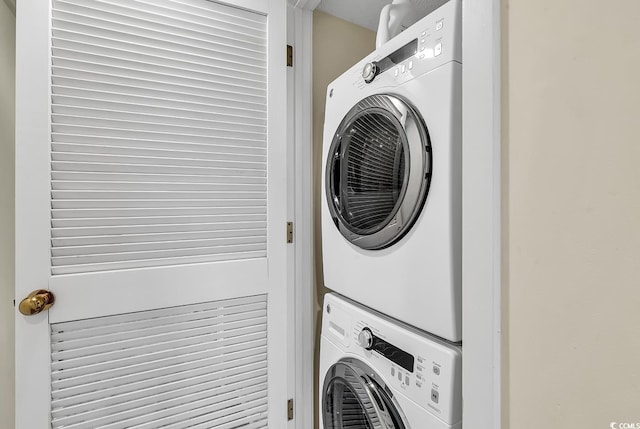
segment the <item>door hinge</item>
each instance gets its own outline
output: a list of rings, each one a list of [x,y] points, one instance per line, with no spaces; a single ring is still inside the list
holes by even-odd
[[[287,45],[287,66],[289,67],[293,67],[293,46],[289,45]]]
[[[293,243],[293,222],[287,222],[287,243]]]
[[[288,399],[287,404],[287,415],[288,421],[289,421],[293,420],[294,416],[294,403],[293,399]]]

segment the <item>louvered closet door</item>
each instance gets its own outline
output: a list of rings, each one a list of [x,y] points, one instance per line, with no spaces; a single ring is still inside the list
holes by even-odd
[[[21,0],[17,24],[16,223],[16,304],[34,290],[47,289],[56,297],[51,309],[28,317],[16,311],[16,429],[63,428],[285,428],[288,361],[286,222],[286,134],[285,1],[268,0]]]

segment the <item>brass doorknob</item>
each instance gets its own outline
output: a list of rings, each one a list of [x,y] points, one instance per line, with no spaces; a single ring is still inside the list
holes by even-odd
[[[25,315],[34,315],[49,309],[54,304],[55,300],[54,296],[49,290],[35,290],[19,303],[19,312]]]

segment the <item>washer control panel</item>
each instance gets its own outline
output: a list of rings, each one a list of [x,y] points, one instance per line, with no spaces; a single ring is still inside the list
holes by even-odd
[[[356,355],[374,369],[397,394],[405,395],[423,408],[447,423],[453,425],[462,419],[461,394],[461,347],[452,344],[394,320],[335,294],[327,294],[325,298],[323,320],[323,335],[351,355]]]

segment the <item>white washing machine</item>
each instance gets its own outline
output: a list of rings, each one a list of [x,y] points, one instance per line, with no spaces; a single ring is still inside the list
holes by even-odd
[[[327,92],[323,152],[322,236],[325,286],[388,315],[454,342],[461,341],[461,0],[451,0],[382,46],[329,85]]]
[[[461,352],[460,348],[410,327],[334,294],[326,294],[324,302],[320,357],[320,393],[319,397],[320,429],[460,429],[462,425]]]

